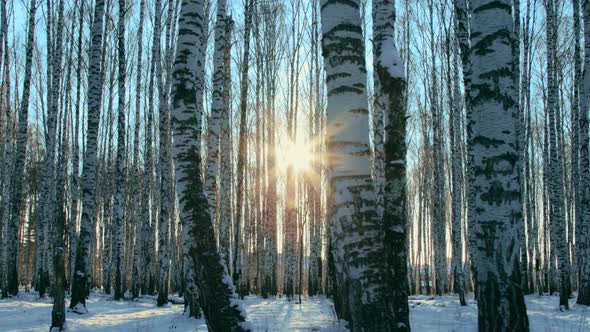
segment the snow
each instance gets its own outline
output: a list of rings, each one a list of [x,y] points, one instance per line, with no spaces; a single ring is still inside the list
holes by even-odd
[[[111,301],[108,295],[94,292],[87,301],[88,314],[83,315],[67,312],[66,317],[67,330],[72,332],[93,331],[107,332],[132,331],[152,332],[163,331],[208,331],[204,319],[195,320],[184,315],[182,304],[170,304],[159,308],[155,306],[156,296],[141,297],[138,301]],[[243,302],[248,312],[248,325],[255,331],[291,331],[295,330],[306,331],[314,330],[329,331],[343,331],[336,318],[330,301],[323,297],[303,297],[302,305],[287,301],[284,297],[264,299],[249,295]],[[37,294],[21,292],[16,298],[0,300],[0,332],[26,332],[48,331],[51,319],[52,302],[48,299],[39,299]]]
[[[459,305],[457,296],[447,295],[437,297],[417,295],[409,298],[411,328],[414,331],[477,331],[477,307],[472,294],[466,297],[468,305],[463,307]],[[549,296],[527,295],[525,299],[529,321],[530,331],[590,331],[590,307],[575,305],[575,299],[570,299],[570,311],[559,311],[559,296]]]
[[[143,331],[147,332],[164,331],[207,331],[204,319],[197,320],[184,316],[182,304],[171,304],[160,308],[155,307],[155,296],[145,296],[136,301],[125,301],[117,302],[109,300],[109,296],[101,293],[93,293],[87,302],[88,314],[82,315],[67,312],[67,331]],[[264,299],[250,295],[243,302],[248,312],[248,320],[254,331],[344,331],[345,322],[336,320],[331,302],[323,297],[303,297],[302,305],[282,298],[274,298]],[[477,331],[477,308],[472,295],[467,296],[468,306],[460,307],[456,296],[448,295],[437,297],[417,295],[409,298],[411,327],[413,331]],[[559,296],[546,296],[531,295],[525,296],[531,331],[590,331],[590,308],[576,305],[574,299],[570,300],[571,311],[560,311],[558,305]],[[6,332],[27,331],[48,331],[52,305],[49,299],[38,299],[37,294],[21,292],[17,298],[0,300],[0,331]],[[181,300],[175,297],[177,303]]]
[[[391,76],[395,78],[404,78],[404,64],[394,43],[393,38],[390,37],[383,41],[382,51],[380,56],[378,60],[380,65],[386,68]]]
[[[75,313],[82,314],[88,313],[87,309],[85,307],[82,303],[78,303],[70,310]]]

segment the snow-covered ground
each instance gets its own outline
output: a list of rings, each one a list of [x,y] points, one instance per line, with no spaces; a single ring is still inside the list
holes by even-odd
[[[183,305],[170,304],[162,308],[155,307],[155,297],[145,297],[135,301],[114,302],[109,300],[108,296],[98,293],[92,295],[88,303],[89,315],[66,314],[68,331],[115,331],[119,332],[160,331],[207,331],[203,320],[189,319],[183,315]],[[248,319],[257,331],[342,331],[338,324],[330,301],[322,297],[304,298],[302,305],[279,298],[266,300],[252,296],[246,298],[245,303],[248,313]],[[467,307],[460,307],[455,296],[432,297],[428,296],[410,296],[410,303],[412,331],[477,331],[477,307],[470,295]],[[542,296],[532,295],[526,297],[527,309],[532,331],[590,331],[590,308],[574,305],[575,300],[570,300],[571,310],[562,312],[557,308],[558,298],[554,296]],[[0,332],[31,331],[48,331],[52,303],[46,299],[38,299],[35,294],[22,292],[17,298],[0,300]]]
[[[409,296],[411,326],[413,331],[477,331],[477,305],[473,299],[473,295],[467,296],[468,306],[460,307],[457,296],[445,295],[440,297],[424,296]],[[525,299],[531,332],[551,331],[568,332],[573,331],[590,332],[590,307],[575,305],[575,299],[570,299],[570,310],[561,312],[558,307],[559,296],[549,296],[527,295]]]
[[[203,319],[197,320],[186,317],[183,313],[183,304],[170,304],[161,308],[155,307],[155,297],[144,297],[136,301],[123,301],[119,302],[111,301],[106,294],[94,293],[86,303],[90,314],[80,315],[68,312],[65,317],[68,331],[150,332],[163,331],[208,331]],[[335,331],[339,330],[331,302],[324,297],[304,298],[301,305],[286,301],[285,298],[276,298],[263,299],[258,297],[250,296],[245,299],[249,322],[258,331]],[[37,294],[20,292],[17,298],[0,300],[0,332],[33,331],[48,331],[49,327],[52,304],[49,299],[38,299]]]

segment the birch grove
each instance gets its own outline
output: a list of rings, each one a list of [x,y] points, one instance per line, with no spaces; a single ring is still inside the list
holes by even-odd
[[[0,297],[6,302],[28,293],[52,301],[51,329],[64,330],[74,313],[83,321],[95,315],[93,298],[119,302],[152,301],[159,313],[181,303],[186,316],[214,331],[257,330],[257,322],[248,318],[244,304],[259,296],[269,303],[303,304],[326,298],[333,307],[335,325],[354,331],[411,331],[419,294],[439,300],[452,295],[459,307],[477,306],[479,331],[525,331],[535,327],[527,314],[527,295],[551,296],[557,309],[575,315],[590,302],[590,161],[588,117],[590,89],[590,3],[586,0],[91,0],[0,0]]]

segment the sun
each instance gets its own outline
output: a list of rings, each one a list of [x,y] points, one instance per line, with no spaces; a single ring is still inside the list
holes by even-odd
[[[313,153],[310,144],[306,144],[305,142],[296,142],[288,141],[281,147],[279,152],[280,162],[284,168],[292,167],[293,170],[300,173],[305,172],[311,169],[312,164],[313,160]]]

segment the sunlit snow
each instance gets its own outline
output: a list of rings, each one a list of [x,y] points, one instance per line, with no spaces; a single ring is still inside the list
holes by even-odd
[[[95,292],[87,302],[89,314],[83,315],[67,312],[67,331],[140,331],[144,332],[169,331],[207,331],[204,319],[197,320],[184,316],[182,304],[170,304],[161,308],[155,307],[155,297],[149,296],[143,297],[136,301],[111,301],[107,295]],[[301,304],[281,298],[263,299],[259,297],[249,296],[244,300],[249,322],[255,331],[344,331],[344,327],[336,318],[331,302],[323,297],[304,298]],[[439,297],[418,295],[409,298],[411,327],[413,331],[477,331],[477,307],[472,295],[468,296],[468,306],[460,307],[456,296],[448,295]],[[558,307],[558,296],[547,296],[529,295],[525,297],[531,331],[590,331],[590,308],[576,305],[574,299],[570,300],[571,310],[560,311]],[[37,294],[21,292],[17,298],[0,300],[0,332],[32,331],[48,331],[52,303],[47,299],[38,299]]]

